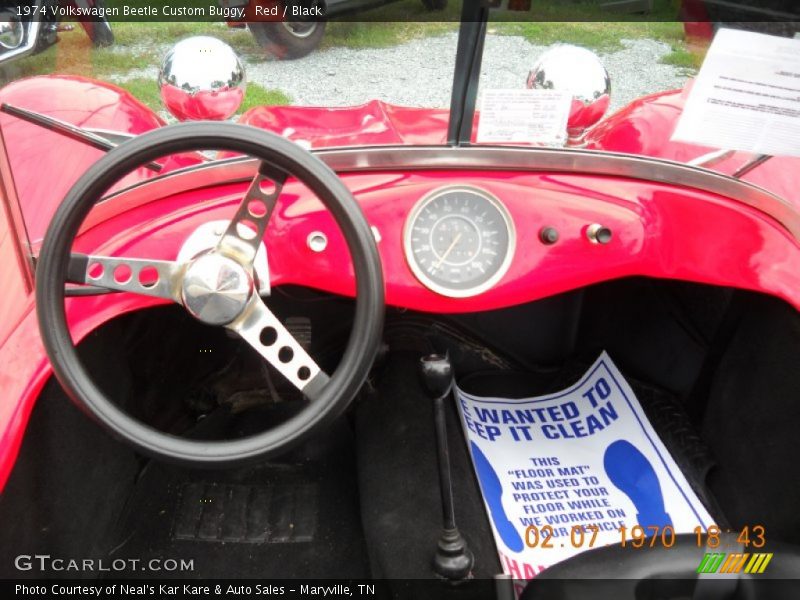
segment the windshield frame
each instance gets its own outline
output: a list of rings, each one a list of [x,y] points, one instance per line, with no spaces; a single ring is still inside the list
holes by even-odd
[[[448,125],[447,144],[451,146],[470,145],[481,71],[489,14],[489,8],[480,0],[463,0],[461,18],[457,43],[456,56],[451,93],[451,105]]]

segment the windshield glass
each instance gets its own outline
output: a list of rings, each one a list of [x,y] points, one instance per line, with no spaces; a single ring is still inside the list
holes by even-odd
[[[429,17],[420,0],[409,0],[363,13],[375,21],[365,22],[343,21],[305,24],[307,37],[294,37],[283,24],[250,22],[234,25],[219,19],[215,21],[110,21],[115,41],[108,47],[96,47],[77,22],[62,23],[57,26],[73,30],[57,32],[58,43],[3,65],[0,51],[0,84],[18,83],[31,76],[88,77],[128,92],[167,124],[185,119],[168,108],[157,80],[166,56],[176,43],[194,36],[211,36],[228,44],[240,59],[246,78],[242,103],[229,119],[267,128],[313,147],[388,144],[444,143],[457,46],[459,5],[455,2],[441,17],[450,21],[416,21],[414,16]],[[81,111],[87,100],[60,96],[32,103],[27,97],[28,109],[54,114],[76,125],[106,129],[91,111]],[[308,48],[293,50],[281,47],[270,38],[276,34],[288,36],[289,46],[303,41]],[[387,22],[376,19],[383,13],[406,15],[405,22]],[[419,109],[445,109],[425,112],[397,110],[397,107]],[[322,114],[317,108],[337,109]],[[285,53],[294,51],[304,55],[296,57]],[[192,67],[202,72],[202,61]]]
[[[0,81],[5,85],[33,75],[86,76],[125,89],[167,123],[185,118],[165,105],[165,95],[158,85],[159,72],[170,49],[178,42],[193,36],[212,36],[228,44],[242,60],[246,81],[242,103],[228,118],[272,129],[313,147],[376,144],[445,144],[458,53],[470,54],[475,44],[458,47],[459,22],[463,8],[461,0],[407,0],[377,3],[364,11],[345,10],[348,0],[328,3],[331,22],[260,22],[249,19],[266,10],[267,2],[234,0],[193,3],[151,1],[139,3],[112,0],[88,3],[106,11],[108,23],[88,22],[70,2],[42,1],[42,11],[33,16],[6,10],[0,20],[18,27],[34,20],[39,28],[33,50],[10,60],[9,53],[21,51],[30,40],[21,39],[15,51],[13,31],[5,34],[0,59]],[[487,90],[524,89],[531,69],[548,49],[557,44],[575,44],[599,55],[614,82],[609,107],[612,111],[645,94],[680,88],[699,66],[705,46],[704,40],[689,44],[671,0],[647,0],[648,12],[633,15],[634,8],[617,14],[628,22],[608,22],[598,2],[553,2],[500,2],[490,11],[480,75],[479,109]],[[87,119],[63,106],[67,100],[60,98],[57,108],[41,102],[39,108],[50,108],[75,125],[92,126]],[[309,109],[325,107],[338,109],[324,114]],[[207,65],[199,59],[192,68],[203,71]],[[97,38],[103,27],[109,27],[109,36]],[[471,66],[464,62],[458,68],[466,74]],[[251,12],[237,13],[241,4]]]
[[[540,144],[557,146],[572,145],[562,123],[552,123],[560,135],[551,140],[544,129],[550,119],[558,120],[553,105],[538,106],[531,101],[531,91],[571,91],[575,105],[568,116],[567,129],[574,125],[582,130],[644,96],[681,89],[696,72],[706,46],[690,47],[684,43],[684,23],[673,21],[647,22],[514,22],[495,20],[488,23],[477,103],[477,131],[473,132],[473,141],[484,143]],[[507,13],[492,13],[491,18],[502,19]],[[582,118],[576,112],[593,113]],[[530,126],[542,127],[531,132]]]

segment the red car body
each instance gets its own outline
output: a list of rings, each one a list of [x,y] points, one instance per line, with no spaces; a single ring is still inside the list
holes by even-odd
[[[376,101],[352,108],[259,107],[244,114],[239,121],[310,145],[337,170],[380,235],[378,247],[384,267],[387,305],[440,313],[471,312],[511,306],[602,281],[636,275],[683,280],[755,290],[779,297],[800,309],[800,284],[798,159],[775,158],[747,176],[748,181],[768,191],[751,188],[753,198],[735,199],[674,180],[664,181],[582,170],[578,160],[573,171],[547,166],[528,171],[492,167],[463,170],[336,167],[344,152],[335,147],[402,145],[412,152],[432,153],[445,143],[449,111],[401,108]],[[2,175],[14,174],[14,188],[4,187],[0,217],[0,289],[0,390],[0,488],[12,469],[32,407],[51,370],[39,333],[34,303],[30,251],[35,257],[55,208],[79,176],[100,157],[101,152],[2,113],[0,120],[7,156],[0,156]],[[479,186],[503,198],[518,227],[517,258],[501,281],[489,292],[467,299],[446,298],[429,290],[416,280],[403,256],[402,225],[415,200],[442,184],[455,183]],[[182,240],[199,225],[213,219],[228,218],[245,191],[246,181],[209,185],[199,170],[178,176],[160,198],[128,191],[93,212],[76,242],[77,252],[175,259]],[[271,285],[300,284],[337,294],[354,295],[354,280],[345,245],[330,215],[295,182],[288,182],[267,230]],[[0,91],[0,101],[50,115],[85,128],[138,134],[165,125],[157,115],[119,87],[80,78],[51,76],[17,81]],[[680,90],[643,97],[599,124],[587,137],[587,148],[685,162],[713,149],[673,142],[669,139],[683,106],[686,92]],[[165,302],[158,299],[124,293],[67,299],[67,315],[76,341],[115,316]],[[586,223],[602,223],[614,232],[612,243],[589,245],[584,234]],[[311,231],[325,231],[330,241],[327,253],[313,253],[304,242]],[[563,232],[558,244],[548,248],[538,241],[539,229],[548,224]],[[738,153],[714,168],[728,175],[750,157]],[[198,160],[189,156],[165,163],[161,176]],[[127,185],[156,175],[141,169],[122,182]],[[27,234],[31,249],[19,242]]]

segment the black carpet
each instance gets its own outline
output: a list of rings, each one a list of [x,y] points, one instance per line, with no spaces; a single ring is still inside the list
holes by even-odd
[[[800,544],[800,519],[797,514],[800,503],[800,437],[797,432],[800,421],[800,403],[797,398],[800,387],[800,314],[788,305],[771,298],[752,296],[742,312],[741,321],[721,360],[712,383],[710,396],[703,423],[703,436],[714,452],[719,466],[710,473],[709,484],[725,510],[734,528],[764,526],[768,540]]]
[[[118,529],[118,539],[108,558],[185,558],[194,560],[194,572],[169,574],[176,577],[229,578],[359,578],[370,576],[364,540],[361,530],[351,437],[346,423],[341,423],[281,460],[253,467],[222,471],[197,471],[151,462],[142,473],[131,496]]]
[[[0,499],[0,511],[4,523],[0,537],[0,576],[7,578],[69,578],[92,579],[99,577],[252,578],[369,578],[370,574],[360,517],[352,430],[344,419],[274,461],[224,471],[194,470],[138,457],[124,445],[111,439],[67,400],[58,384],[50,381],[37,403],[17,464]],[[20,554],[100,560],[108,565],[115,559],[137,559],[137,566],[120,572],[16,570],[13,559]],[[194,433],[199,437],[218,437],[227,433],[242,435],[264,427],[266,419],[275,419],[274,411],[251,410],[232,416],[221,411],[208,417]],[[141,571],[149,559],[184,559],[193,562],[193,571]]]

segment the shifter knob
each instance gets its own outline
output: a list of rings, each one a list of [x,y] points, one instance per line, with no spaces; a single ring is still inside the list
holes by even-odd
[[[421,357],[420,362],[420,373],[421,379],[426,391],[432,399],[444,397],[451,389],[453,376],[448,354],[431,354]]]

